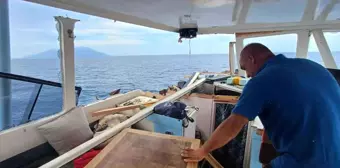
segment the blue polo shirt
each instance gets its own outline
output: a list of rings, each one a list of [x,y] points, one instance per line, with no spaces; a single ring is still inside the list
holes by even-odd
[[[327,69],[316,63],[305,59],[287,58],[282,55],[277,55],[266,62],[259,72],[251,79],[245,87],[238,103],[233,110],[233,113],[240,114],[252,121],[257,115],[261,120],[267,133],[275,148],[281,155],[271,162],[272,168],[340,168],[340,88],[334,77],[330,73]]]

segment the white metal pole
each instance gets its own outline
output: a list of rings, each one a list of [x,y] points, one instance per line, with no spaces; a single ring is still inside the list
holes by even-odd
[[[336,63],[335,62],[334,57],[333,57],[330,49],[326,40],[323,32],[321,31],[323,30],[313,30],[312,32],[316,43],[323,60],[324,63],[326,68],[332,68],[336,69],[337,67]]]
[[[304,31],[297,33],[297,40],[296,57],[299,58],[307,58],[309,45],[310,37],[310,32],[308,31]]]
[[[11,71],[10,43],[9,15],[8,6],[8,0],[0,0],[0,71],[8,73]],[[4,129],[10,126],[11,124],[11,81],[8,79],[0,79],[0,130]]]
[[[243,70],[241,70],[239,62],[240,60],[240,56],[242,49],[243,51],[244,45],[244,40],[245,39],[236,37],[236,52],[237,58],[238,70],[238,74],[239,76],[243,76],[246,77],[246,72]]]
[[[234,46],[235,42],[230,42],[229,45],[229,61],[230,75],[234,75],[235,67],[235,61]]]
[[[73,32],[75,24],[78,20],[59,16],[54,18],[57,22],[57,28],[59,33],[60,49],[61,68],[62,72],[62,76],[63,96],[63,111],[67,111],[76,106],[75,82],[75,75],[74,42],[74,32]]]
[[[245,147],[243,165],[244,168],[250,168],[251,157],[252,141],[252,126],[254,121],[250,121],[248,122],[247,131],[246,142]]]

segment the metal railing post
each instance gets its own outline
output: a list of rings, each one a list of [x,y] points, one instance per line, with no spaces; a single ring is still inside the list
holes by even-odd
[[[11,68],[10,66],[11,62],[10,53],[10,42],[9,19],[8,4],[8,0],[0,0],[0,72],[5,72],[9,73]],[[0,130],[4,129],[10,126],[11,124],[11,81],[8,79],[0,79]]]

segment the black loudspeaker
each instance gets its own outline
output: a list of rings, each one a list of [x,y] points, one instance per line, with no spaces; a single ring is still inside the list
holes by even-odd
[[[189,38],[187,39],[195,38],[197,35],[198,28],[183,28],[179,30],[180,38]]]

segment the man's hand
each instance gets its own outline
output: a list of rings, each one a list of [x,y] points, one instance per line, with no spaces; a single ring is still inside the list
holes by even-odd
[[[184,162],[198,162],[202,160],[207,154],[208,156],[208,152],[206,152],[203,148],[195,149],[194,149],[187,148],[182,151],[181,155],[184,159]]]

